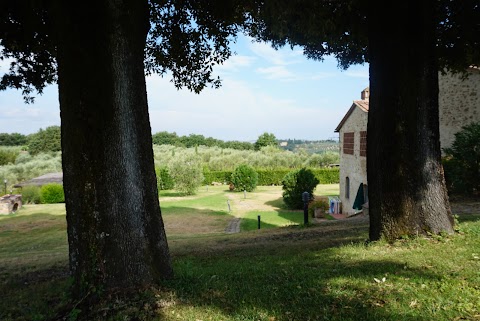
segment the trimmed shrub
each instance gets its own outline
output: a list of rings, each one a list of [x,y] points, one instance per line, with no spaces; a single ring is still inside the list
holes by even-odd
[[[258,181],[258,174],[253,168],[246,164],[242,164],[237,167],[232,174],[231,182],[233,183],[235,191],[243,191],[252,192],[256,188]]]
[[[213,183],[211,182],[230,183],[231,181],[232,171],[210,171],[206,169],[205,168],[203,172],[204,178],[203,185],[207,184],[209,185]]]
[[[277,185],[281,185],[282,183],[283,178],[292,170],[288,169],[279,169],[273,170],[263,169],[259,169],[258,171],[257,169],[258,177],[258,185],[261,186]]]
[[[308,208],[308,212],[311,217],[315,217],[315,209],[319,208],[322,214],[322,217],[324,217],[324,213],[329,209],[329,202],[323,199],[316,199],[309,203]]]
[[[472,123],[469,125],[462,127],[462,130],[455,134],[455,139],[451,147],[445,149],[446,156],[443,162],[447,184],[451,191],[459,193],[471,194],[480,191],[480,123]]]
[[[162,166],[160,167],[156,167],[155,169],[157,180],[157,185],[158,191],[163,190],[169,190],[174,188],[174,182],[171,176],[167,167],[166,166]]]
[[[174,182],[174,189],[186,195],[192,195],[196,193],[197,189],[201,186],[204,179],[202,169],[201,160],[198,156],[194,155],[183,155],[183,157],[177,157],[170,162],[169,167],[169,172]]]
[[[39,204],[40,202],[40,188],[37,186],[24,186],[21,191],[22,198],[22,202],[26,204]]]
[[[339,168],[337,167],[335,168],[315,168],[311,169],[311,170],[315,176],[319,181],[319,184],[338,184],[340,180],[339,175]]]
[[[61,184],[53,183],[49,184],[47,184],[42,186],[40,190],[40,202],[43,204],[48,204],[61,203],[65,202],[65,199],[63,187]]]
[[[287,174],[284,178],[282,182],[283,196],[284,201],[287,206],[292,209],[302,209],[303,207],[302,192],[308,192],[310,196],[310,199],[313,199],[313,191],[319,182],[311,170],[303,168],[302,169],[293,171]]]
[[[282,179],[293,169],[260,169],[254,168],[258,175],[258,179],[257,186],[261,186],[282,185]],[[336,168],[312,168],[310,169],[321,184],[339,184],[339,167]],[[222,182],[230,183],[231,181],[232,171],[210,171],[205,168],[203,173],[205,178],[203,184],[210,184],[213,182]]]

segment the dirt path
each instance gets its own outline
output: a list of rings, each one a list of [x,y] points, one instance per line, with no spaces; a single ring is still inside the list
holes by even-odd
[[[229,223],[226,229],[225,228],[225,233],[229,234],[238,233],[240,232],[240,226],[241,218],[235,217],[237,218],[233,218]]]

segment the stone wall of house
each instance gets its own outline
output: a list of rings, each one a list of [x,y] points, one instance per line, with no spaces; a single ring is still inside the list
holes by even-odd
[[[454,140],[454,135],[464,126],[474,122],[480,122],[480,69],[471,68],[468,72],[468,77],[464,80],[461,75],[457,75],[449,74],[445,75],[439,74],[439,108],[440,142],[442,148],[450,147]],[[351,214],[356,211],[352,208],[358,188],[361,183],[367,184],[366,157],[360,156],[360,132],[367,130],[368,113],[356,107],[340,129],[339,135],[340,143],[340,198],[342,202],[343,213],[347,214]],[[343,153],[343,138],[345,132],[354,132],[354,154],[351,155]],[[346,179],[348,176],[350,180],[350,197],[346,198]],[[362,92],[362,98],[368,98],[368,92]]]
[[[473,122],[480,122],[480,70],[471,68],[468,73],[468,78],[463,80],[461,75],[448,74],[444,75],[439,74],[439,110],[440,132],[440,141],[442,149],[451,146],[454,140],[454,134],[460,130],[462,126],[468,125]]]
[[[366,157],[360,156],[360,132],[367,129],[368,113],[363,111],[357,107],[346,121],[340,130],[340,151],[341,155],[340,160],[340,199],[342,203],[342,213],[347,215],[355,213],[352,207],[360,184],[367,184]],[[345,154],[343,152],[343,137],[345,132],[354,132],[354,151],[353,155]],[[346,186],[346,178],[349,177],[350,185],[349,197],[347,199]]]

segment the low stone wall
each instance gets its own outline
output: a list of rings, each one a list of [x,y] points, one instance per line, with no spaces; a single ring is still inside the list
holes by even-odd
[[[7,215],[15,212],[21,208],[22,206],[22,196],[19,194],[8,194],[1,197],[0,198],[0,215]]]

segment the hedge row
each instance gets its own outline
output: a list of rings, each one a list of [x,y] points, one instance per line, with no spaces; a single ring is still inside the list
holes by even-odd
[[[55,183],[52,183],[41,186],[43,187],[35,186],[26,186],[22,188],[22,202],[26,204],[39,204],[37,203],[47,204],[64,203],[65,199],[63,185]]]
[[[204,177],[204,181],[203,184],[208,184],[208,185],[212,184],[212,182],[226,183],[230,183],[231,179],[232,171],[210,171],[204,170],[203,173]]]
[[[277,169],[273,170],[261,169],[255,169],[258,174],[258,184],[256,184],[260,186],[277,185],[281,185],[281,183],[286,174],[292,171],[292,169]],[[311,170],[314,174],[316,178],[320,181],[320,184],[334,184],[339,183],[339,168],[312,168]],[[204,171],[204,184],[213,184],[211,182],[230,183],[232,171]]]
[[[337,184],[340,182],[339,169],[338,167],[334,168],[313,168],[311,169],[315,176],[320,182],[320,184]]]

